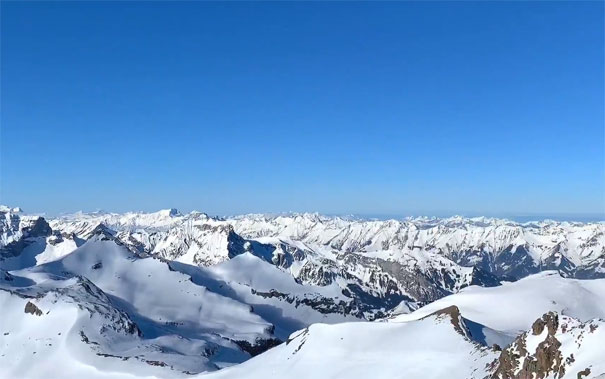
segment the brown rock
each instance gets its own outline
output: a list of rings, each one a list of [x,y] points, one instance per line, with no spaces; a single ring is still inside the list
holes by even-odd
[[[43,313],[36,305],[31,302],[28,301],[25,307],[24,312],[27,313],[38,316],[41,316]]]

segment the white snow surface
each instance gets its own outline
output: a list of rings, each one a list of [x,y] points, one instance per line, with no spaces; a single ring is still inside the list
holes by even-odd
[[[455,304],[460,310],[462,316],[473,321],[506,334],[515,336],[531,327],[534,321],[547,312],[552,311],[584,321],[595,318],[605,318],[605,279],[582,280],[563,278],[555,272],[542,272],[511,283],[505,283],[501,286],[489,288],[474,286],[468,287],[455,294],[443,298],[429,304],[411,313],[394,316],[390,321],[397,322],[402,322],[419,319],[436,311]]]
[[[498,353],[478,343],[480,338],[489,345],[496,343],[505,346],[521,333],[526,331],[545,313],[552,311],[561,313],[561,325],[567,325],[564,333],[560,326],[557,337],[562,343],[563,358],[574,355],[576,362],[569,366],[565,378],[576,378],[577,372],[591,366],[593,378],[605,373],[602,358],[605,354],[605,346],[602,342],[605,321],[599,319],[605,317],[605,280],[578,280],[563,278],[557,274],[548,272],[531,276],[518,282],[495,288],[470,287],[405,315],[398,315],[382,322],[345,323],[335,325],[315,324],[290,336],[288,344],[283,344],[240,365],[206,375],[200,378],[256,378],[279,377],[314,378],[394,378],[484,378],[490,374],[487,365],[497,359]],[[453,305],[458,307],[468,334],[457,332],[449,316],[436,313]],[[532,337],[527,347],[534,350],[541,341],[540,336]],[[590,325],[600,326],[591,333]]]
[[[377,322],[345,323],[334,325],[316,324],[291,336],[289,341],[273,349],[242,364],[200,378],[326,378],[471,378],[477,373],[483,373],[484,366],[497,357],[495,353],[472,342],[455,330],[449,316],[432,316],[425,319],[403,323],[381,323]]]
[[[114,241],[95,236],[60,260],[8,273],[1,271],[6,280],[0,282],[0,293],[6,303],[0,316],[0,327],[4,334],[0,348],[0,361],[10,377],[44,377],[46,366],[26,364],[32,360],[52,361],[56,370],[66,364],[66,372],[70,372],[72,366],[92,364],[98,368],[117,366],[123,373],[152,374],[161,377],[185,376],[186,372],[194,373],[217,369],[241,362],[250,357],[237,346],[236,341],[246,341],[253,345],[260,340],[273,338],[272,325],[253,312],[250,306],[210,291],[203,286],[192,282],[190,276],[172,270],[167,263],[155,258],[139,258]],[[41,316],[25,314],[24,307],[29,300],[44,312]],[[136,325],[143,335],[126,331],[124,324]],[[52,359],[55,354],[69,354],[69,359]],[[93,302],[92,311],[80,306]],[[80,331],[92,342],[84,343]],[[39,329],[28,329],[31,323],[39,325]],[[75,370],[72,377],[80,377],[80,371]],[[56,352],[64,346],[69,352]],[[20,344],[18,336],[27,336]],[[153,362],[162,362],[156,368]],[[33,297],[23,299],[20,295]]]

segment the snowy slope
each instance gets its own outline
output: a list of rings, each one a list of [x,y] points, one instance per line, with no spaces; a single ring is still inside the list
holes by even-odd
[[[338,286],[332,285],[323,287],[307,285],[298,282],[289,274],[251,254],[245,253],[223,263],[209,268],[200,268],[175,262],[170,262],[170,267],[175,270],[190,275],[194,283],[202,284],[210,290],[252,306],[255,312],[275,326],[274,334],[284,341],[292,332],[306,327],[313,323],[334,323],[359,320],[351,314],[352,310],[346,311],[346,307],[353,307],[351,299],[342,295]]]
[[[530,328],[533,322],[547,312],[552,311],[585,321],[594,318],[605,318],[605,279],[583,280],[564,278],[555,272],[544,272],[510,283],[506,283],[499,287],[485,288],[474,286],[466,288],[456,294],[442,298],[411,313],[394,316],[391,320],[402,322],[421,318],[438,310],[456,304],[464,317],[494,329],[511,335],[515,335]]]
[[[605,373],[602,358],[605,354],[605,346],[602,342],[605,310],[605,280],[589,280],[585,281],[563,278],[554,273],[544,273],[531,276],[518,282],[494,288],[470,287],[405,315],[396,316],[382,322],[345,323],[334,325],[316,324],[292,335],[288,342],[266,352],[240,365],[200,377],[207,378],[263,378],[267,377],[334,378],[396,378],[478,378],[495,377],[500,378],[529,377],[520,374],[541,372],[545,377],[554,378],[554,374],[564,373],[563,378],[577,378],[579,373],[588,373],[582,378],[595,378]],[[495,343],[501,347],[488,348]],[[543,364],[529,364],[532,360]]]
[[[307,378],[468,378],[479,372],[483,373],[483,368],[497,357],[497,353],[479,345],[471,340],[467,335],[463,320],[447,312],[442,314],[432,315],[424,319],[405,323],[380,323],[376,322],[346,323],[335,325],[316,324],[292,335],[287,342],[242,364],[201,378],[280,378],[284,377]]]
[[[293,334],[287,342],[260,355],[240,365],[200,376],[200,378],[259,378],[282,377],[311,378],[493,378],[527,378],[531,377],[559,379],[602,378],[605,374],[605,366],[602,358],[605,354],[604,335],[605,321],[597,319],[581,322],[576,319],[550,312],[535,320],[530,330],[524,332],[503,350],[487,348],[476,342],[474,334],[478,327],[485,327],[459,316],[457,307],[449,307],[421,319],[405,322],[378,322],[346,323],[334,325],[317,324]]]
[[[257,351],[277,342],[273,334],[273,325],[253,312],[250,306],[210,291],[192,282],[190,277],[172,270],[167,263],[155,258],[140,258],[106,235],[101,234],[93,236],[79,248],[57,261],[7,273],[7,278],[18,277],[22,282],[27,280],[27,288],[10,288],[19,281],[7,280],[3,283],[11,298],[23,291],[34,296],[47,290],[53,294],[52,299],[45,295],[44,311],[54,303],[73,303],[80,308],[83,300],[72,301],[64,288],[84,282],[84,293],[90,287],[104,303],[101,314],[113,322],[120,318],[106,315],[106,308],[115,310],[128,320],[129,330],[136,330],[139,338],[132,337],[128,344],[117,344],[102,331],[110,330],[94,320],[89,321],[93,336],[81,337],[94,342],[87,343],[98,353],[109,357],[109,361],[138,359],[145,346],[156,352],[143,362],[152,361],[163,367],[168,367],[178,372],[200,372],[215,369],[244,361]],[[15,329],[39,340],[43,337],[32,331],[25,332],[21,324],[25,316],[22,306],[6,306],[19,316],[0,315],[0,325],[10,324],[9,320],[15,319]],[[9,359],[14,342],[5,344],[6,352],[1,359]],[[80,361],[77,355],[71,359]],[[75,339],[68,343],[73,346]]]
[[[209,364],[208,359],[199,354],[199,344],[194,341],[183,342],[165,337],[143,339],[137,326],[128,315],[115,307],[110,299],[92,283],[84,278],[58,279],[38,274],[38,284],[34,280],[0,273],[0,306],[2,310],[0,317],[0,378],[47,378],[50,372],[60,372],[63,378],[91,377],[96,378],[167,377],[184,377],[183,371],[188,369],[198,373]],[[166,353],[167,349],[174,346],[181,349]],[[174,371],[170,366],[179,368]]]

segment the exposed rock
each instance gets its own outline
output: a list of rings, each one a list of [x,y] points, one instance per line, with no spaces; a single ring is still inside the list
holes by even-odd
[[[33,243],[38,240],[44,240],[52,234],[52,230],[47,222],[43,217],[33,216],[22,216],[18,214],[8,213],[6,218],[0,217],[0,263],[4,259],[19,256],[24,249]],[[6,215],[0,212],[0,216]]]
[[[168,365],[164,362],[155,360],[145,360],[145,364],[146,363],[153,366],[157,366],[164,367]]]
[[[32,302],[28,301],[26,304],[24,311],[26,313],[27,313],[38,316],[42,316],[43,312],[34,304]]]
[[[591,373],[591,372],[590,368],[587,368],[577,373],[577,379],[583,379],[584,377],[588,377]]]
[[[270,339],[257,339],[254,344],[244,340],[236,340],[234,341],[242,350],[247,352],[252,356],[258,355],[282,343],[280,339],[272,338]]]
[[[468,338],[471,338],[470,332],[464,323],[464,320],[461,315],[458,307],[454,305],[450,306],[435,312],[427,316],[423,317],[423,319],[436,316],[449,318],[455,330],[460,334]]]
[[[91,268],[94,270],[101,269],[103,267],[102,262],[97,262],[99,263],[95,263]]]
[[[491,378],[512,379],[543,379],[548,377],[561,378],[567,373],[573,374],[570,369],[578,370],[578,366],[574,366],[583,343],[592,326],[592,321],[584,323],[565,316],[560,316],[554,312],[549,312],[534,322],[530,330],[517,337],[511,345],[502,351],[498,359],[490,364]],[[590,367],[581,371],[576,371],[578,379],[590,374]],[[562,341],[567,341],[567,346],[562,346]],[[564,350],[568,355],[564,356]],[[585,349],[583,354],[587,354]]]
[[[550,312],[544,315],[543,315],[541,319],[536,320],[532,326],[532,331],[533,335],[538,335],[542,333],[545,327],[547,327],[549,335],[554,335],[556,332],[559,325],[559,322],[557,314],[553,312]]]

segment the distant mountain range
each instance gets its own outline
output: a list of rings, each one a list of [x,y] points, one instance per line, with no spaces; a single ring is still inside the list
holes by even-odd
[[[590,330],[601,326],[605,308],[592,303],[605,301],[605,223],[543,221],[522,223],[490,218],[413,218],[402,220],[368,220],[312,214],[252,215],[219,218],[196,212],[181,214],[175,208],[152,213],[80,213],[51,219],[25,214],[18,208],[0,207],[0,330],[0,377],[43,377],[47,369],[60,365],[65,377],[110,377],[114,374],[181,377],[229,367],[260,355],[243,365],[217,372],[220,377],[284,377],[290,364],[300,368],[295,377],[361,377],[366,368],[334,362],[341,353],[355,360],[367,359],[386,368],[376,377],[386,377],[395,372],[407,372],[407,377],[443,377],[430,365],[411,368],[413,355],[388,366],[388,349],[437,354],[439,344],[460,355],[451,362],[452,377],[513,377],[532,374],[557,375],[590,369],[584,377],[593,377],[601,368],[592,359],[604,351],[582,341],[596,340]],[[363,358],[355,347],[365,342],[372,358]],[[542,356],[557,352],[562,356],[546,364]],[[338,346],[344,336],[352,337],[354,342]],[[413,345],[409,341],[422,338],[431,340]],[[465,366],[463,356],[476,362]],[[566,360],[573,349],[573,363]],[[23,363],[26,355],[33,365]]]

